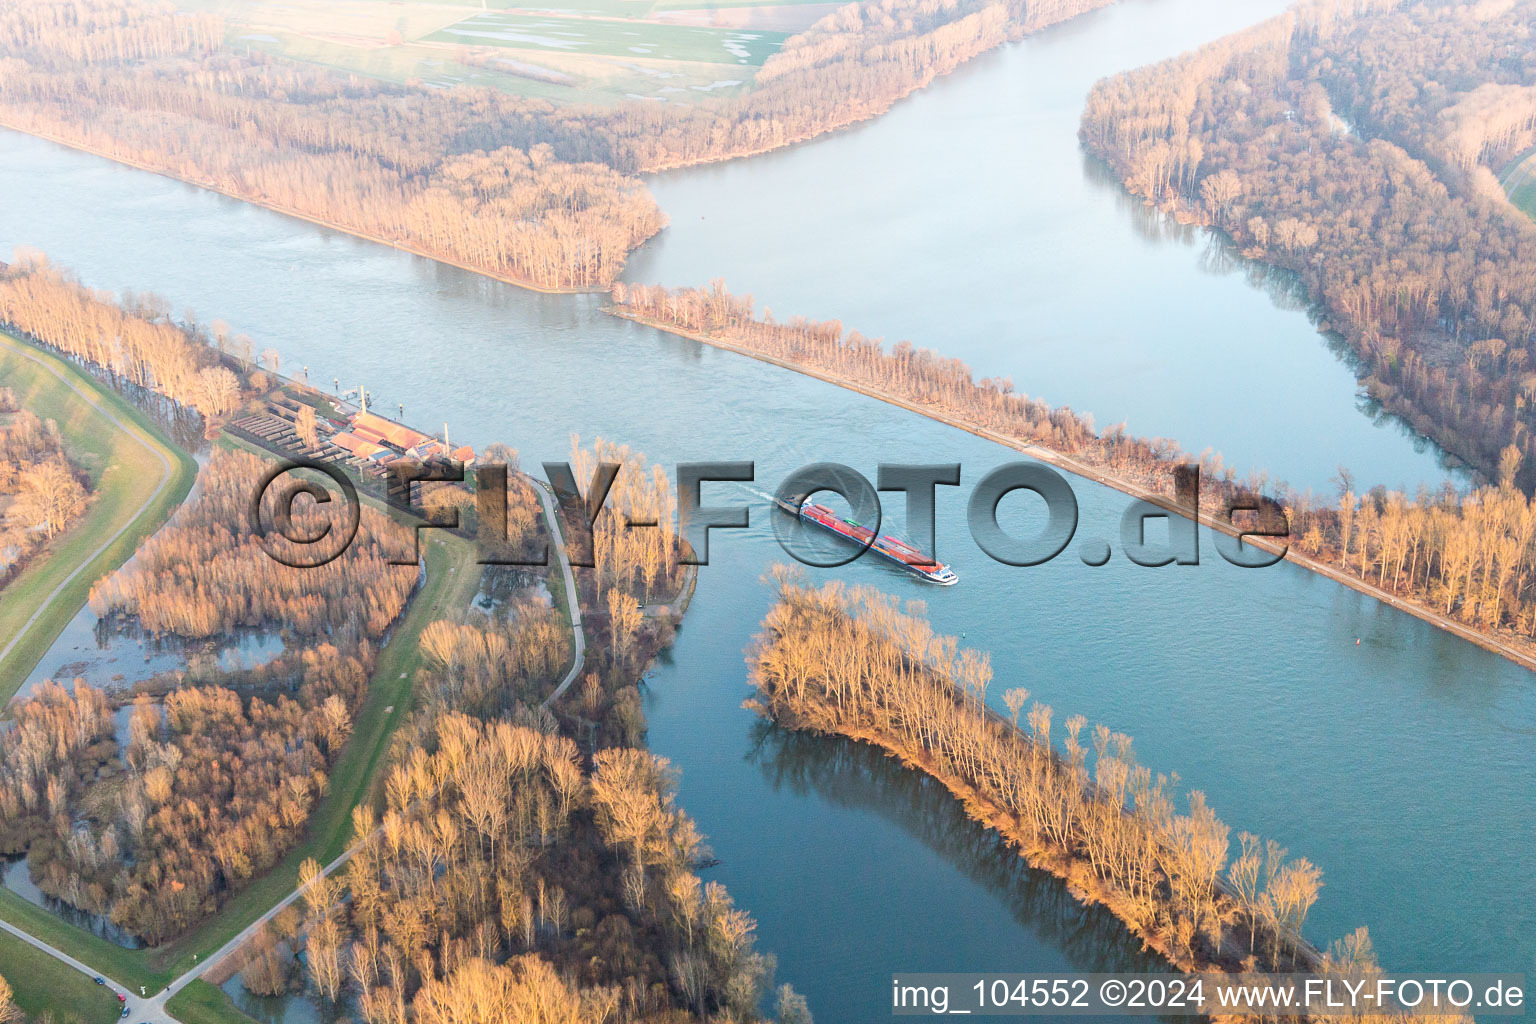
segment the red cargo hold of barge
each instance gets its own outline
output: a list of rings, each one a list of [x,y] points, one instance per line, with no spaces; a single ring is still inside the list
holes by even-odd
[[[889,535],[875,537],[872,530],[854,521],[839,518],[833,510],[820,504],[808,503],[803,497],[777,502],[782,508],[804,520],[866,548],[906,569],[926,581],[947,586],[957,582],[958,577],[950,568],[903,541]]]

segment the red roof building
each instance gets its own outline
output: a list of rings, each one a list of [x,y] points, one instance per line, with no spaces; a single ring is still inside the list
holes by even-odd
[[[381,441],[402,449],[410,449],[432,438],[411,428],[371,413],[362,412],[353,418],[352,425],[354,431],[370,437],[376,437]]]

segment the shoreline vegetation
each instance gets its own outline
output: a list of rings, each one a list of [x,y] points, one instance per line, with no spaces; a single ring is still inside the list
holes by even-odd
[[[1197,790],[1186,795],[1188,812],[1176,810],[1176,783],[1137,763],[1130,738],[1074,715],[1063,722],[1065,736],[1053,739],[1053,710],[1016,688],[1003,693],[1008,718],[990,708],[985,695],[993,677],[988,657],[933,632],[916,602],[907,605],[870,587],[809,586],[795,569],[779,566],[769,574],[779,593],[747,655],[755,695],[745,705],[782,729],[835,735],[872,746],[946,787],[972,819],[999,833],[1029,863],[1062,879],[1079,902],[1103,905],[1149,947],[1182,972],[1309,971],[1360,977],[1380,972],[1364,927],[1321,952],[1301,937],[1306,916],[1322,885],[1320,870],[1304,858],[1291,860],[1277,843],[1241,832],[1238,856],[1230,860],[1230,833]]]
[[[1536,143],[1536,64],[1531,45],[1532,0],[1458,6],[1407,0],[1301,0],[1281,15],[1172,59],[1107,77],[1093,87],[1082,115],[1079,138],[1136,197],[1172,216],[1220,230],[1249,257],[1294,272],[1359,359],[1362,383],[1373,399],[1492,480],[1512,476],[1526,492],[1536,486],[1536,361],[1536,225],[1506,197],[1494,171]]]
[[[1254,526],[1225,514],[1229,501],[1240,510],[1260,496],[1265,480],[1255,475],[1243,480],[1216,455],[1190,456],[1168,439],[1130,437],[1122,424],[1098,432],[1089,417],[1017,393],[1009,379],[976,379],[967,364],[905,342],[888,349],[837,322],[773,321],[770,314],[755,319],[750,296],[734,296],[718,280],[708,289],[672,289],[615,283],[608,312],[666,332],[805,374],[945,423],[1231,535]],[[1337,507],[1324,507],[1289,491],[1273,496],[1290,523],[1285,558],[1536,672],[1536,506],[1508,482],[1460,496],[1449,491],[1410,498],[1378,488],[1359,496],[1348,479]],[[1190,463],[1202,468],[1200,510],[1174,499],[1174,469]],[[1249,537],[1244,543],[1275,554],[1281,549],[1263,538]],[[1518,630],[1507,627],[1513,609]],[[1455,608],[1438,607],[1449,598]]]
[[[142,0],[40,0],[0,14],[0,86],[0,125],[516,285],[556,293],[602,290],[616,278],[631,251],[665,227],[666,219],[637,175],[764,153],[868,120],[967,61],[1003,43],[1108,4],[1109,0],[873,0],[845,5],[785,42],[743,95],[684,103],[629,102],[610,107],[559,105],[482,88],[431,90],[345,76],[320,67],[225,50],[218,16],[180,13]]]
[[[71,149],[250,204],[367,242],[384,246],[542,294],[569,295],[607,292],[605,284],[568,287],[546,286],[502,272],[458,260],[449,255],[430,251],[405,241],[367,233],[360,229],[236,191],[213,182],[198,181],[146,162],[117,154],[83,141],[11,123],[0,115],[0,128],[28,135]]]

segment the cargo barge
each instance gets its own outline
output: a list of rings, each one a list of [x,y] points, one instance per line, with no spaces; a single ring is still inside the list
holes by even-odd
[[[872,530],[853,520],[838,517],[833,510],[823,505],[809,502],[807,496],[794,496],[788,500],[775,499],[776,504],[785,511],[869,550],[928,582],[944,586],[954,585],[959,579],[948,566],[903,541],[888,534],[876,537]]]

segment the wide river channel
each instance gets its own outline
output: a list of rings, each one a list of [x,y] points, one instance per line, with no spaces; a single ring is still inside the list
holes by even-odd
[[[651,746],[682,769],[681,797],[722,862],[711,871],[759,921],[759,941],[825,1024],[885,1018],[892,972],[1151,968],[1124,931],[1000,849],[929,785],[852,745],[766,733],[746,710],[744,651],[772,597],[759,576],[780,555],[759,493],[809,461],[843,461],[873,478],[878,462],[962,462],[963,487],[940,489],[939,553],[962,577],[956,587],[937,589],[866,560],[826,573],[925,602],[936,626],[993,655],[995,694],[1022,684],[1039,700],[1135,736],[1141,761],[1204,793],[1229,825],[1273,838],[1323,867],[1325,886],[1306,929],[1321,944],[1366,924],[1384,964],[1399,970],[1536,970],[1536,685],[1521,668],[1291,565],[1248,571],[1226,565],[1205,536],[1200,566],[1141,569],[1120,556],[1089,569],[1072,549],[1047,566],[1015,570],[988,560],[964,528],[969,486],[1015,454],[962,432],[803,376],[602,315],[602,297],[538,295],[28,137],[0,132],[0,252],[33,245],[95,287],[155,291],[205,321],[219,317],[319,383],[367,384],[382,410],[475,445],[507,441],[530,467],[568,455],[571,433],[626,442],[660,464],[713,459],[755,459],[757,486],[710,485],[707,502],[756,501],[751,530],[716,533],[679,641],[647,679]],[[1436,450],[1364,401],[1350,368],[1286,281],[1245,266],[1205,232],[1173,226],[1128,200],[1079,149],[1075,134],[1084,96],[1097,77],[1174,54],[1278,12],[1280,0],[1130,0],[982,57],[870,124],[764,158],[660,176],[651,185],[673,225],[632,260],[630,280],[699,285],[717,274],[782,317],[838,318],[872,336],[909,339],[964,358],[982,375],[1011,375],[1020,389],[1251,467],[1330,497],[1340,463],[1365,483],[1436,486],[1448,476]],[[1124,496],[1074,478],[1084,537],[1115,539]]]

